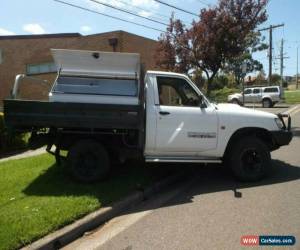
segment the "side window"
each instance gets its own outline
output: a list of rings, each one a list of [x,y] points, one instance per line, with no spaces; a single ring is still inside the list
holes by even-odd
[[[26,71],[27,75],[41,74],[46,73],[52,73],[57,71],[56,67],[53,61],[49,63],[31,64],[26,65]]]
[[[259,94],[261,92],[260,89],[257,88],[253,90],[253,94]]]
[[[179,78],[161,77],[157,77],[157,82],[159,95],[159,99],[160,105],[171,106],[185,106],[196,107],[200,105],[200,101],[199,96],[195,91],[190,85],[188,82],[183,79]]]
[[[264,89],[264,93],[270,93],[274,92],[278,93],[278,88],[274,87],[270,87],[272,88],[266,88]]]
[[[57,80],[53,88],[53,92],[57,91],[65,93],[82,94],[107,95],[132,96],[137,96],[137,84],[135,79],[116,79],[94,78],[72,77],[60,76]]]
[[[252,89],[245,89],[244,94],[251,94],[252,93]]]

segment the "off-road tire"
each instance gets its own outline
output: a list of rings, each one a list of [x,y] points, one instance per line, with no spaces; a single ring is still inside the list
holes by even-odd
[[[107,152],[103,146],[95,141],[91,140],[83,140],[79,141],[72,147],[70,149],[67,156],[67,167],[71,174],[74,179],[81,182],[87,183],[91,183],[106,178],[108,173],[110,169],[110,163],[109,156]]]
[[[269,171],[271,167],[271,159],[270,152],[266,144],[260,139],[254,136],[252,137],[242,137],[239,141],[235,143],[230,151],[228,158],[228,163],[233,172],[234,176],[241,181],[257,181],[261,179],[266,176]]]

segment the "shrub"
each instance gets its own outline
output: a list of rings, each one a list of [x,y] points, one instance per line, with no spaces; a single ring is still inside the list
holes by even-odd
[[[8,130],[5,126],[4,121],[4,117],[3,113],[0,113],[0,154],[12,152],[18,150],[27,148],[27,143],[29,135],[28,133],[13,133],[9,131]]]
[[[211,84],[211,89],[214,90],[218,90],[222,88],[226,88],[224,87],[228,86],[228,81],[229,83],[228,77],[225,75],[217,75],[213,80]]]
[[[235,93],[242,92],[239,89],[231,88],[224,87],[224,88],[216,90],[211,91],[209,98],[210,100],[218,103],[223,102],[227,102],[227,99],[228,95]]]

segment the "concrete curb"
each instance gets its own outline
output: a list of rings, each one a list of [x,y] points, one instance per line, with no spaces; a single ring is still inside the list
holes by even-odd
[[[5,157],[0,158],[0,163],[12,160],[15,160],[22,159],[34,156],[40,155],[46,153],[46,147],[44,147],[34,150],[27,150],[17,154],[12,155]]]
[[[282,113],[286,114],[293,115],[293,113],[295,113],[299,112],[300,106],[300,104],[295,104],[297,105],[292,105],[289,109]]]
[[[32,249],[58,249],[68,244],[78,238],[82,236],[85,232],[90,231],[94,229],[102,224],[125,211],[130,208],[136,205],[154,195],[169,185],[178,181],[186,175],[181,172],[168,177],[162,180],[155,183],[151,186],[145,189],[146,190],[136,191],[132,193],[123,199],[115,203],[110,207],[105,207],[91,213],[69,225],[66,226],[22,248],[23,250]]]

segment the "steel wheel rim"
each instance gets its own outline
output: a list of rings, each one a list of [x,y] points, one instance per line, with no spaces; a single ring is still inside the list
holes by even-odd
[[[254,148],[251,148],[244,150],[241,155],[241,160],[244,170],[249,173],[257,173],[261,172],[262,166],[263,163],[261,154]]]
[[[80,174],[86,177],[88,177],[94,174],[97,168],[97,160],[95,155],[91,153],[84,153],[86,154],[81,154],[79,157],[79,161],[76,167],[77,167],[78,170]]]

